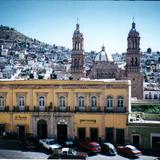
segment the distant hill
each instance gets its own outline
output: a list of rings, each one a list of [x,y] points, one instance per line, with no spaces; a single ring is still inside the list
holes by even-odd
[[[11,28],[7,26],[0,25],[0,41],[1,43],[5,42],[14,43],[22,43],[20,42],[33,43],[38,44],[43,43],[35,39],[30,38],[21,33],[17,31],[13,28]]]

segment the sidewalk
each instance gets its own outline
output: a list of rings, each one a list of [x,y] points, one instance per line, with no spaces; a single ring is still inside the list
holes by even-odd
[[[22,148],[22,141],[21,140],[17,140],[16,138],[16,140],[10,139],[0,139],[0,149],[8,149],[17,150],[21,150]]]
[[[150,156],[155,156],[160,158],[160,150],[155,150],[151,149],[153,150],[149,149],[143,149],[142,152],[142,154]]]

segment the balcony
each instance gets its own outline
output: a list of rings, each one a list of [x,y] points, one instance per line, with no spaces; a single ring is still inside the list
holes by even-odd
[[[114,107],[112,106],[113,107],[109,107],[105,106],[104,108],[104,112],[111,113],[115,112],[114,111]]]
[[[11,107],[7,106],[5,107],[0,109],[0,112],[56,112],[54,113],[59,112],[75,112],[73,113],[79,112],[83,112],[90,113],[94,112],[94,113],[98,112],[99,114],[99,112],[106,113],[125,113],[126,111],[126,107],[109,107],[103,106],[105,107],[95,106],[86,106],[82,107],[76,106],[75,107],[67,106],[61,107],[63,106],[48,106],[41,108],[38,106],[34,106],[32,107],[26,106],[23,108],[17,107],[19,106],[15,106]]]
[[[15,112],[29,112],[29,106],[22,106],[24,107],[18,106],[13,106],[13,107],[12,111]]]
[[[1,107],[0,110],[0,112],[8,112],[9,110],[9,106],[4,106],[6,107]]]
[[[75,108],[76,111],[81,112],[86,112],[86,106],[79,106]]]
[[[63,106],[58,106],[58,111],[61,112],[65,112],[69,110],[69,107]]]
[[[126,107],[122,106],[124,107],[119,107],[117,106],[115,110],[115,112],[120,113],[122,113],[126,112]]]
[[[90,112],[100,112],[101,111],[99,106],[90,106]]]

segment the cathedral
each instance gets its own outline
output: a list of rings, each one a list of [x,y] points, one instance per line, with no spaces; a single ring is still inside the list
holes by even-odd
[[[113,61],[109,61],[108,58],[106,51],[105,53],[105,48],[106,47],[102,46],[102,50],[99,52],[95,58],[93,65],[90,71],[86,76],[90,78],[91,79],[120,79],[121,71],[121,69],[119,69],[117,63],[116,65]]]
[[[138,99],[142,99],[143,97],[143,77],[140,72],[140,39],[139,32],[136,31],[136,26],[135,22],[132,23],[132,27],[128,33],[127,42],[126,65],[124,70],[118,67],[118,65],[113,62],[108,60],[108,57],[104,46],[102,46],[102,50],[99,52],[95,58],[93,65],[89,72],[86,73],[84,69],[84,51],[83,46],[84,40],[83,35],[80,31],[80,25],[76,23],[76,29],[73,34],[72,42],[73,42],[72,56],[71,73],[73,77],[73,79],[78,80],[81,78],[100,79],[110,79],[123,80],[127,80],[125,79],[131,80],[131,97],[135,97]]]

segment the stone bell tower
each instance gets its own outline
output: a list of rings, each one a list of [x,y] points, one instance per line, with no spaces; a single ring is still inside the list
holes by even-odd
[[[127,40],[128,41],[128,45],[126,57],[126,75],[128,80],[131,80],[131,96],[133,97],[137,97],[137,99],[142,99],[143,97],[143,77],[140,72],[140,38],[139,34],[136,30],[136,25],[133,21],[131,30],[129,32]]]
[[[73,44],[71,45],[73,45],[72,49],[72,53],[71,58],[72,56],[71,72],[72,75],[74,80],[78,80],[82,77],[84,77],[84,57],[83,42],[84,38],[83,40],[83,35],[84,34],[80,33],[80,26],[77,22],[76,27],[76,28],[73,34],[72,42]]]

